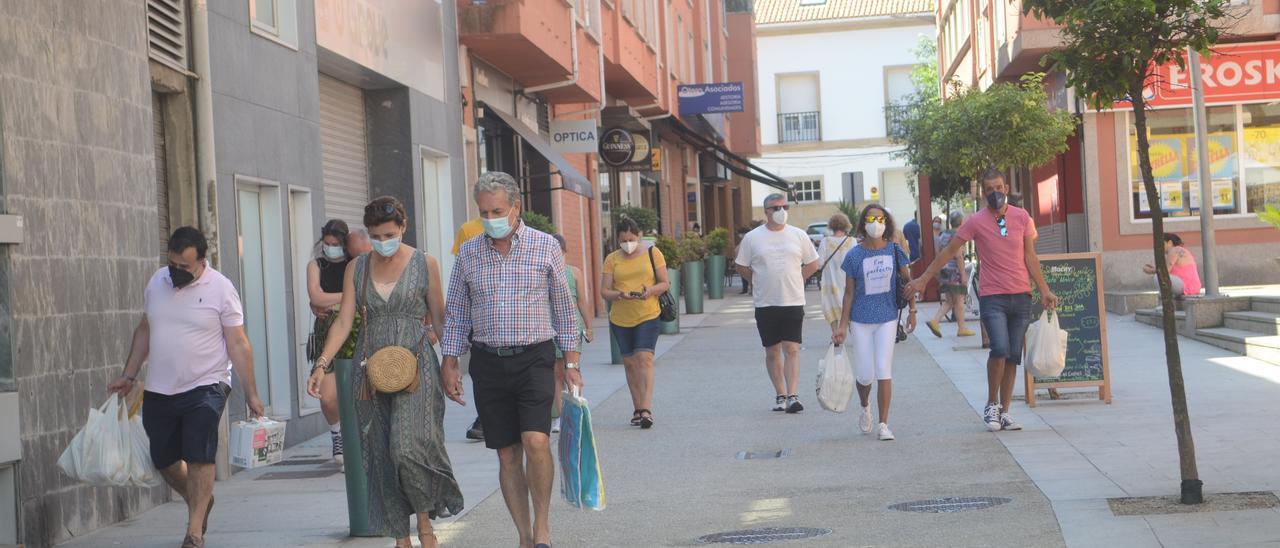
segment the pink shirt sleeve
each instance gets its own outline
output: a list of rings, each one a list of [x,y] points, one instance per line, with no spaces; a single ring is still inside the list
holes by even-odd
[[[229,281],[225,281],[223,289],[224,297],[220,313],[221,324],[225,327],[235,327],[244,325],[242,305],[239,296],[234,287]]]
[[[1038,232],[1035,226],[1034,220],[1025,209],[1020,209],[1020,215],[1025,221],[1025,237],[1038,238]]]
[[[981,212],[972,215],[956,230],[955,237],[965,241],[973,241],[975,237],[976,227],[978,221],[981,216]]]

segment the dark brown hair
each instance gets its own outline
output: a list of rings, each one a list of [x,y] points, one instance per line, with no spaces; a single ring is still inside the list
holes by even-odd
[[[383,196],[373,200],[365,207],[363,221],[368,229],[389,222],[393,222],[402,227],[406,226],[407,216],[405,209],[399,200],[390,196]]]
[[[634,220],[629,217],[623,216],[619,220],[615,229],[615,234],[620,234],[624,232],[628,232],[639,236],[641,233],[639,226]]]
[[[884,207],[877,203],[868,203],[861,211],[856,222],[856,229],[855,234],[862,239],[868,237],[865,227],[866,223],[866,217],[871,209],[878,209],[885,215],[885,231],[881,238],[886,241],[892,242],[895,236],[896,224],[892,216]]]

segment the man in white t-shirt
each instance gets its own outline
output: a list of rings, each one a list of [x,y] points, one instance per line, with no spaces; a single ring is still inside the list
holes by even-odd
[[[805,281],[820,268],[819,257],[805,230],[787,224],[789,206],[784,195],[776,193],[766,197],[763,203],[766,223],[748,232],[741,241],[735,263],[739,273],[752,290],[757,326],[761,341],[766,350],[766,367],[776,392],[774,411],[796,413],[804,409],[796,394],[800,368],[799,357],[805,305]]]
[[[150,441],[151,458],[168,484],[186,500],[190,520],[182,547],[202,548],[209,513],[213,505],[214,464],[218,446],[218,427],[230,390],[232,365],[245,393],[250,418],[263,416],[264,409],[256,389],[251,346],[244,330],[242,306],[236,289],[226,277],[209,266],[205,258],[208,242],[194,227],[179,227],[168,240],[169,265],[153,274],[144,292],[145,315],[135,330],[124,373],[107,387],[109,392],[125,395],[132,389],[144,361],[150,360],[144,401],[143,424]]]

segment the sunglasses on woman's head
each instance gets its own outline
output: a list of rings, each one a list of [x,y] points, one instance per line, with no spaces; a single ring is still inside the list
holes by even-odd
[[[393,204],[389,202],[385,202],[387,203],[382,204],[381,209],[383,213],[389,215],[395,213],[395,208]]]
[[[1006,219],[1003,215],[997,218],[997,224],[999,228],[1000,235],[1003,237],[1008,237],[1008,231]]]

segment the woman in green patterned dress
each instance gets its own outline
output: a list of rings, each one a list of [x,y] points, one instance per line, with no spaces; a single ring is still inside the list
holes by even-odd
[[[458,514],[464,502],[445,449],[443,426],[444,403],[438,359],[429,342],[428,328],[436,330],[437,339],[444,324],[444,308],[439,269],[436,259],[400,242],[408,223],[404,208],[394,197],[380,197],[365,207],[364,223],[368,227],[374,251],[353,261],[346,271],[342,305],[308,383],[308,393],[316,394],[325,371],[332,369],[331,361],[346,339],[356,310],[362,310],[363,323],[355,357],[361,361],[387,346],[401,346],[418,354],[418,387],[393,394],[378,393],[367,384],[365,367],[357,367],[353,379],[356,396],[355,408],[368,481],[369,521],[372,531],[397,539],[396,547],[411,547],[409,517],[416,513],[418,536],[424,548],[438,546],[430,520]]]
[[[564,274],[576,306],[576,324],[581,341],[588,343],[592,341],[594,337],[593,329],[583,318],[594,318],[589,288],[579,288],[578,280],[584,279],[580,269],[566,262]],[[556,387],[552,410],[553,416],[552,433],[558,433],[560,429],[560,423],[559,414],[562,407],[561,396],[564,386],[564,369],[565,363],[562,353],[557,346],[555,367],[556,377]],[[562,253],[567,252],[567,243],[563,236],[557,233],[552,235],[559,243]]]

